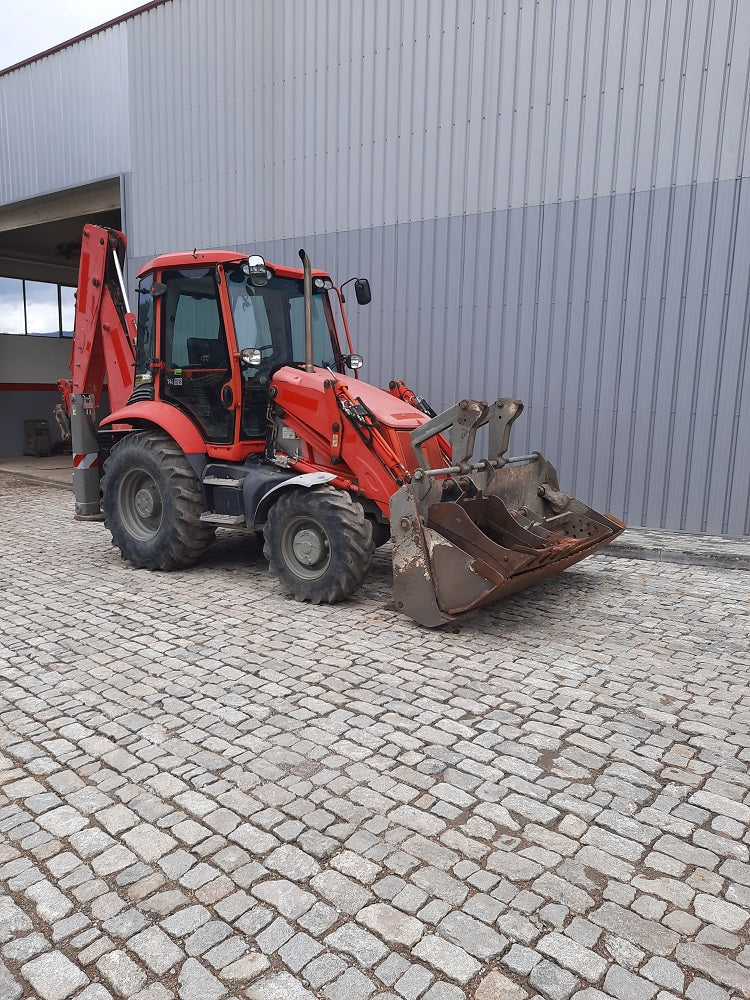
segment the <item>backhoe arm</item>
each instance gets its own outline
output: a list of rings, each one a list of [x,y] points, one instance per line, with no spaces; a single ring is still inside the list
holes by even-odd
[[[133,388],[136,332],[135,316],[129,311],[122,273],[126,244],[125,236],[118,231],[87,224],[83,232],[76,305],[72,354],[70,364],[72,379],[58,382],[70,420],[74,470],[73,480],[77,516],[96,518],[100,516],[97,425],[96,410],[106,381],[112,411],[125,406]]]

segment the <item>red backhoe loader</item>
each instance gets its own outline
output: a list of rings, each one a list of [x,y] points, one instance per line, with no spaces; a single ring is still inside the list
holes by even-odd
[[[60,383],[72,437],[76,516],[103,519],[123,557],[137,567],[166,570],[189,566],[210,546],[216,526],[262,530],[271,571],[296,599],[328,604],[349,598],[363,582],[375,548],[392,538],[395,608],[430,628],[559,572],[610,542],[625,526],[561,492],[554,468],[539,454],[508,456],[511,426],[523,408],[521,401],[503,398],[490,403],[466,399],[439,415],[399,380],[385,392],[358,379],[362,359],[353,352],[341,294],[327,273],[313,269],[301,250],[302,268],[289,268],[229,251],[196,251],[158,256],[139,271],[137,317],[129,309],[122,272],[127,244],[122,233],[87,224],[83,232],[70,379]],[[473,460],[475,433],[487,424],[489,447],[486,458]],[[106,378],[111,413],[99,422],[95,413]],[[356,278],[355,293],[361,305],[371,300],[368,281]]]

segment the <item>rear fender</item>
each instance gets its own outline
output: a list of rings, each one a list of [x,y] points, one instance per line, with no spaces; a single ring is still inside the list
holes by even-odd
[[[326,484],[335,479],[335,475],[323,472],[314,472],[290,477],[263,492],[264,484],[259,482],[255,479],[252,483],[249,475],[245,481],[244,498],[247,524],[251,526],[264,523],[269,510],[279,497],[282,492],[292,488],[303,488],[307,489]]]
[[[175,407],[158,401],[144,401],[134,403],[115,411],[101,421],[99,425],[100,429],[111,428],[117,424],[129,424],[135,427],[144,424],[160,428],[173,439],[187,456],[206,455],[206,443],[197,428],[188,417]]]

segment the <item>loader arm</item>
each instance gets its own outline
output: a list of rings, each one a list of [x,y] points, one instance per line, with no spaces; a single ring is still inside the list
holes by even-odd
[[[102,390],[106,384],[112,411],[118,410],[126,404],[133,390],[136,330],[135,316],[129,310],[122,274],[126,245],[124,233],[88,224],[83,231],[76,302],[75,323],[70,367],[71,379],[58,382],[70,423],[73,458],[73,481],[77,516],[100,518],[97,424],[96,409],[100,402]]]

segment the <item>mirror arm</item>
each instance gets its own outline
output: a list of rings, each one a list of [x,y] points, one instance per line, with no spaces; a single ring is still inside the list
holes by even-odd
[[[348,284],[355,281],[359,280],[358,277],[353,277],[348,279],[339,286],[339,293],[342,303],[346,302],[345,296],[343,294],[343,288]]]

